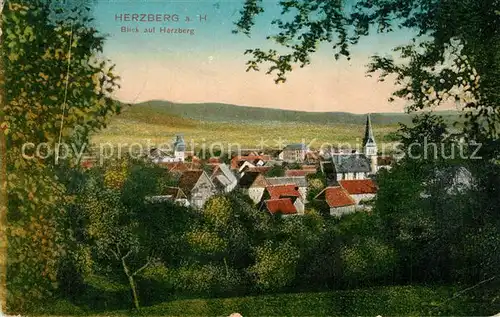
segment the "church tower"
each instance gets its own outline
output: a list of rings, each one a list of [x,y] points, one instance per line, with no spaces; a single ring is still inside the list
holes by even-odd
[[[373,133],[372,128],[370,114],[368,114],[366,122],[365,133],[365,135],[363,141],[363,150],[365,155],[369,158],[370,158],[371,164],[371,172],[374,173],[377,171],[377,154],[378,150]]]
[[[177,135],[174,144],[174,156],[176,161],[184,162],[185,160],[185,154],[186,146],[183,137],[183,135]]]

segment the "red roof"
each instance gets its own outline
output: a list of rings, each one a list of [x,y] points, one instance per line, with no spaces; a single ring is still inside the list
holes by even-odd
[[[367,194],[374,194],[377,192],[377,188],[373,180],[369,179],[365,179],[363,180],[340,180],[339,182],[342,187],[347,190],[348,193],[352,195]]]
[[[165,163],[159,163],[159,165],[166,167],[169,171],[170,172],[183,172],[189,170],[197,169],[201,166],[199,164],[192,162],[194,163],[184,162],[169,162]]]
[[[345,189],[339,186],[333,187],[328,187],[323,190],[316,198],[321,197],[319,196],[324,196],[324,200],[328,203],[329,207],[334,208],[355,205],[355,201],[353,199]]]
[[[316,172],[317,171],[312,169],[309,169],[305,170],[286,170],[285,172],[285,176],[288,177],[301,177],[306,176],[310,174],[315,174]]]
[[[298,187],[294,184],[290,184],[288,185],[271,185],[266,187],[266,189],[270,195],[271,200],[272,199],[279,199],[283,197],[301,197],[301,195],[299,191],[298,192]]]
[[[283,199],[276,199],[266,200],[265,203],[268,210],[270,212],[274,214],[276,213],[289,214],[294,214],[298,213],[290,198],[285,198]]]

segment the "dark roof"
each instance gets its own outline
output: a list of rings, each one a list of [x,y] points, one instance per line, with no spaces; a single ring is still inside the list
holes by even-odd
[[[370,172],[371,170],[371,164],[369,158],[363,154],[348,154],[344,155],[342,154],[340,155],[332,155],[332,161],[335,167],[336,173],[349,173]]]
[[[337,179],[333,162],[331,161],[322,161],[320,164],[321,170],[325,175],[328,187],[329,186],[338,186]]]
[[[262,175],[261,173],[257,172],[245,172],[241,178],[240,177],[239,184],[238,182],[240,188],[250,188],[254,184],[258,177]],[[266,186],[261,186],[264,187]]]
[[[164,192],[164,195],[168,195],[173,197],[173,199],[183,199],[187,198],[184,192],[178,187],[167,187]]]
[[[192,171],[187,171],[183,172],[179,180],[179,188],[181,188],[184,192],[185,193],[190,193],[204,172],[201,170],[190,170]]]
[[[375,140],[372,129],[371,122],[370,114],[368,114],[366,122],[365,130],[365,134],[363,140],[363,146],[365,146],[368,144],[375,144]]]

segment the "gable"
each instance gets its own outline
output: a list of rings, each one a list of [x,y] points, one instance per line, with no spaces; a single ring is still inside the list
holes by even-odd
[[[202,188],[215,188],[214,184],[213,183],[205,172],[203,172],[196,183],[192,190],[196,190]]]

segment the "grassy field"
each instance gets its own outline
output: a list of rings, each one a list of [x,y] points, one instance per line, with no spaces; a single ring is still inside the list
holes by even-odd
[[[144,104],[125,108],[123,113],[113,118],[108,128],[91,138],[94,143],[130,144],[134,143],[147,144],[159,144],[170,143],[176,133],[183,133],[189,148],[193,144],[198,150],[205,144],[208,148],[211,144],[220,143],[227,149],[231,143],[231,148],[236,148],[236,144],[243,148],[280,148],[285,144],[300,142],[310,144],[312,148],[318,148],[325,144],[341,145],[347,143],[351,148],[361,144],[364,133],[365,116],[334,113],[327,114],[303,113],[294,117],[288,111],[268,109],[258,110],[246,107],[211,105],[215,107],[209,113],[210,105],[195,106],[165,103],[152,105]],[[389,136],[397,130],[396,118],[388,116],[389,120],[377,120],[384,123],[377,124],[374,116],[373,125],[376,140],[381,148],[382,144],[389,148],[393,145]],[[257,115],[262,115],[262,120],[256,120]],[[277,120],[281,112],[283,120]],[[201,120],[205,113],[207,118]],[[199,113],[192,109],[200,109]],[[402,113],[400,118],[405,118]]]
[[[138,315],[147,316],[228,316],[235,311],[245,316],[320,316],[404,316],[486,316],[495,314],[495,308],[480,301],[464,297],[452,298],[457,289],[451,287],[393,286],[344,291],[340,291],[313,293],[302,293],[204,299],[185,299],[165,298],[164,302],[141,308],[140,312],[124,309],[93,309],[83,306],[79,306],[63,300],[39,307],[33,315],[56,315],[124,316]],[[121,305],[127,305],[128,296],[121,296]]]

